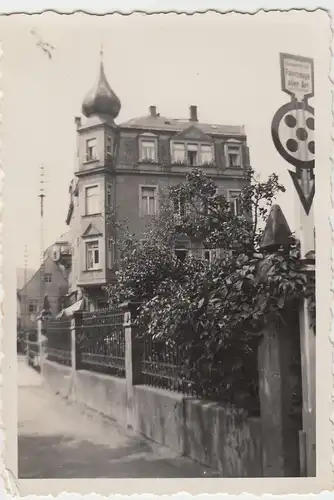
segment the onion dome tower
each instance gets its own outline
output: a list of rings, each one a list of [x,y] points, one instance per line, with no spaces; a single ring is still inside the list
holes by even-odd
[[[103,51],[101,50],[100,72],[98,82],[89,92],[84,99],[82,106],[82,114],[88,118],[95,115],[108,116],[114,120],[119,114],[121,107],[121,102],[110,86],[107,80],[104,69],[103,60]]]

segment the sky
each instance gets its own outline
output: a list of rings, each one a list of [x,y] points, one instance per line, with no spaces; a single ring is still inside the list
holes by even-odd
[[[279,52],[285,52],[314,58],[316,97],[309,102],[316,108],[317,126],[317,164],[329,169],[329,140],[331,121],[330,107],[329,65],[330,23],[327,14],[321,11],[311,13],[303,11],[275,12],[252,15],[207,13],[190,16],[170,14],[150,16],[139,14],[128,16],[115,15],[101,17],[78,14],[67,16],[51,14],[2,18],[0,27],[3,47],[2,69],[3,109],[3,157],[5,177],[4,197],[7,220],[11,222],[7,232],[16,266],[24,267],[24,246],[28,246],[28,267],[37,268],[40,262],[39,167],[45,165],[45,192],[44,247],[48,246],[67,230],[65,222],[69,199],[68,187],[75,170],[76,133],[74,117],[80,115],[83,98],[97,80],[101,47],[103,43],[105,71],[111,86],[121,100],[122,108],[116,123],[147,114],[150,105],[156,105],[161,115],[188,119],[189,105],[197,104],[199,118],[201,122],[244,125],[247,134],[251,163],[263,180],[273,172],[277,173],[287,192],[277,198],[293,231],[295,227],[295,213],[296,199],[287,164],[277,153],[271,140],[271,121],[278,108],[290,100],[281,90],[280,81]],[[51,60],[37,44],[38,38],[32,31],[54,47]],[[319,174],[317,178],[317,193],[325,194],[329,190]],[[316,204],[316,218],[321,219],[322,200]]]

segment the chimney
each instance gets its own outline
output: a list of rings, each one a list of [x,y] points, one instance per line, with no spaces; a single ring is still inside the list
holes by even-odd
[[[198,122],[197,111],[197,106],[193,105],[191,105],[190,108],[190,121],[197,122]]]
[[[152,105],[149,108],[150,115],[153,117],[157,117],[158,116],[157,113],[156,106]]]
[[[81,117],[76,116],[75,118],[75,122],[76,126],[77,129],[81,127]]]

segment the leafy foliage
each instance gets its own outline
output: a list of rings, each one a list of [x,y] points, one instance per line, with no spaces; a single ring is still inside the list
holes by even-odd
[[[264,255],[259,252],[261,231],[276,195],[285,190],[274,173],[265,183],[255,179],[253,170],[248,170],[248,180],[240,194],[239,200],[241,213],[235,214],[224,194],[216,193],[215,182],[198,169],[188,175],[185,182],[171,188],[163,200],[160,216],[154,218],[147,229],[144,242],[140,242],[123,227],[121,236],[118,241],[121,258],[116,283],[108,287],[110,302],[117,302],[131,299],[141,302],[139,321],[146,335],[182,347],[182,375],[185,380],[190,380],[194,391],[198,396],[240,404],[249,406],[246,400],[253,400],[257,390],[257,365],[255,353],[258,335],[266,321],[273,319],[278,322],[285,322],[285,311],[295,309],[298,301],[306,292],[307,279],[301,268],[298,245],[278,249],[276,253]],[[177,241],[191,241],[194,247],[220,249],[217,258],[210,262],[203,259],[200,250],[199,255],[189,255],[181,261],[172,250],[178,246]]]

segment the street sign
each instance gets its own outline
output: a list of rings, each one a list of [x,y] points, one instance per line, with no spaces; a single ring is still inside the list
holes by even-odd
[[[308,103],[308,98],[314,96],[314,67],[312,59],[280,53],[282,90],[291,96],[291,101],[279,108],[272,121],[271,129],[273,142],[279,154],[289,163],[295,167],[295,171],[289,170],[293,182],[302,205],[307,215],[310,211],[315,193],[315,179],[314,175],[315,159],[315,125],[314,110]]]
[[[282,53],[280,54],[281,74],[281,78],[282,90],[299,101],[307,99],[314,96],[314,64],[312,59],[304,57]]]

